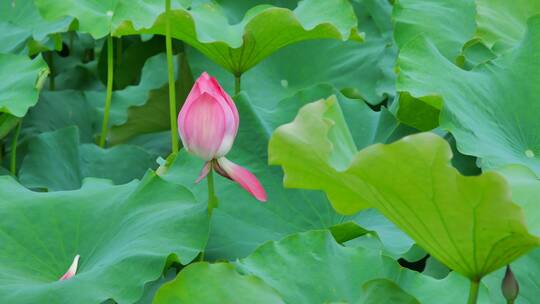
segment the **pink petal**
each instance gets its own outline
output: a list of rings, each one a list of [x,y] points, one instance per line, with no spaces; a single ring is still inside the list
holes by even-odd
[[[224,139],[215,157],[218,158],[227,154],[231,148],[238,131],[239,123],[239,114],[234,102],[232,99],[220,85],[216,79],[205,72],[203,72],[197,81],[195,85],[201,93],[208,93],[221,103],[228,119],[227,120]]]
[[[187,110],[185,115],[184,128],[181,132],[184,145],[189,152],[207,161],[212,160],[221,145],[225,135],[227,117],[220,103],[209,94],[203,93],[197,100],[193,102]]]
[[[217,161],[219,165],[227,174],[230,178],[239,184],[259,201],[264,202],[268,199],[265,191],[256,176],[246,169],[230,161],[224,157],[220,157]]]
[[[211,162],[206,162],[202,168],[200,173],[199,176],[195,182],[197,184],[203,179],[207,176],[210,171],[211,167]]]
[[[80,255],[76,255],[72,263],[66,272],[59,280],[60,281],[66,280],[69,279],[75,275],[77,271],[79,259],[80,259]]]

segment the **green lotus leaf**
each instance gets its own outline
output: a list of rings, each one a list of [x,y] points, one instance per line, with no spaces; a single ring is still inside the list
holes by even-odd
[[[363,40],[362,35],[358,33],[356,26],[356,19],[353,9],[348,1],[342,0],[302,0],[293,11],[283,8],[264,5],[254,7],[247,12],[240,23],[231,26],[221,6],[215,3],[206,3],[193,7],[189,10],[183,9],[176,9],[171,12],[171,36],[184,41],[197,49],[215,62],[236,75],[240,75],[277,50],[290,44],[305,40],[316,39]],[[124,23],[113,31],[115,35],[150,34],[165,34],[165,27],[166,21],[165,14],[161,14],[151,26],[141,26],[141,22],[135,18],[127,19],[133,21]]]
[[[129,86],[122,90],[114,91],[112,96],[112,100],[110,112],[110,125],[120,125],[125,123],[128,118],[128,109],[131,107],[136,107],[144,105],[150,97],[152,90],[157,90],[167,83],[167,74],[164,69],[166,65],[166,58],[165,54],[159,54],[148,59],[143,68],[140,82],[135,85]],[[87,99],[98,111],[101,120],[103,116],[105,95],[106,91],[85,91],[84,94]]]
[[[28,53],[33,54],[40,50],[35,47],[41,47],[41,50],[50,50],[59,49],[61,45],[58,45],[60,41],[59,37],[51,37],[52,34],[65,32],[68,30],[72,20],[71,18],[65,18],[52,22],[44,20],[40,15],[32,0],[19,0],[15,1],[2,1],[0,4],[0,40],[2,43],[0,46],[0,52],[7,53],[18,53],[28,46]],[[28,41],[33,39],[33,43]]]
[[[152,167],[154,163],[154,158],[144,150],[136,146],[126,145],[117,146],[109,149],[103,149],[93,144],[80,144],[78,127],[69,127],[55,131],[40,134],[28,142],[28,152],[22,163],[19,174],[21,183],[30,188],[45,189],[52,191],[77,189],[81,187],[83,178],[92,177],[109,179],[116,184],[122,184],[142,177],[148,168]]]
[[[227,156],[230,160],[246,167],[258,177],[268,194],[268,202],[264,204],[259,203],[238,185],[226,179],[216,175],[215,185],[220,204],[212,213],[212,230],[205,257],[209,259],[233,259],[246,256],[258,246],[268,240],[276,240],[289,234],[313,229],[328,228],[345,222],[354,221],[366,230],[375,230],[385,244],[395,244],[391,249],[403,253],[413,244],[405,237],[398,242],[392,240],[403,237],[383,217],[370,221],[371,215],[358,215],[358,217],[345,217],[335,213],[321,193],[284,189],[282,183],[282,174],[278,168],[268,166],[267,153],[267,143],[272,131],[278,126],[292,119],[299,108],[304,104],[333,92],[338,93],[331,86],[321,85],[301,92],[290,98],[283,100],[271,110],[255,107],[244,93],[235,98],[241,119],[238,135],[233,148]],[[386,111],[374,112],[362,101],[348,99],[338,94],[341,103],[349,112],[349,120],[355,131],[354,141],[363,148],[375,141],[380,142],[385,141],[401,130],[392,115]],[[181,151],[162,176],[167,181],[184,185],[190,188],[201,202],[207,202],[207,185],[205,180],[196,186],[194,182],[204,162]]]
[[[456,1],[448,0],[424,1],[412,0],[396,1],[392,16],[395,24],[394,37],[399,48],[403,48],[410,41],[420,35],[428,39],[441,50],[441,55],[446,57],[449,61],[454,62],[461,60],[474,60],[462,55],[462,49],[467,41],[473,37],[476,28],[475,19],[476,10],[474,0],[460,0]],[[407,92],[399,92],[396,116],[402,122],[423,131],[431,130],[439,125],[439,117],[442,106],[442,99],[435,94],[422,96],[412,95]]]
[[[40,56],[32,60],[26,56],[0,53],[0,79],[2,79],[0,86],[0,112],[8,113],[18,117],[23,117],[31,106],[36,104],[41,87],[49,72],[48,68],[45,62]]]
[[[502,0],[476,0],[477,10],[476,22],[478,26],[476,34],[486,44],[491,48],[497,51],[505,50],[519,44],[520,40],[524,37],[527,27],[527,20],[531,17],[540,13],[540,3],[537,1],[519,0],[510,2]]]
[[[212,264],[204,263],[195,263],[182,270],[175,280],[162,286],[158,291],[152,303],[159,304],[190,303],[233,303],[237,304],[246,303],[277,304],[284,303],[279,294],[272,288],[266,284],[260,279],[254,276],[240,275],[233,265],[225,263]]]
[[[54,21],[65,18],[66,16],[75,18],[78,23],[78,31],[91,34],[96,39],[102,38],[112,32],[122,23],[126,21],[130,21],[137,27],[150,27],[153,23],[157,16],[166,10],[164,1],[158,0],[138,0],[134,1],[128,0],[111,1],[107,0],[87,0],[72,2],[74,1],[35,0],[35,4],[44,20]],[[188,3],[184,0],[173,0],[172,3],[173,8],[179,8]]]
[[[269,242],[259,247],[247,257],[236,262],[236,270],[229,264],[217,264],[197,263],[189,266],[180,272],[176,279],[164,285],[159,289],[153,302],[155,304],[178,303],[214,303],[215,296],[221,296],[223,300],[218,302],[240,304],[253,302],[252,298],[258,293],[263,298],[268,299],[269,295],[276,296],[269,291],[274,290],[280,298],[273,298],[276,303],[312,304],[325,303],[373,303],[378,297],[380,303],[410,303],[396,300],[407,300],[413,303],[465,303],[467,294],[462,291],[467,288],[467,279],[454,273],[442,280],[437,280],[402,267],[394,260],[384,255],[378,250],[359,247],[350,248],[339,245],[328,231],[310,231],[289,236],[279,241]],[[491,303],[487,297],[487,291],[482,284],[479,303]],[[239,298],[230,298],[231,293]],[[246,301],[243,296],[250,297]]]
[[[3,219],[0,224],[0,241],[3,245],[0,249],[0,299],[5,303],[100,303],[110,298],[119,303],[133,303],[141,297],[145,284],[160,277],[168,257],[183,264],[189,263],[204,247],[208,234],[208,216],[205,206],[196,202],[193,196],[187,189],[165,182],[151,172],[140,182],[133,182],[119,187],[102,180],[88,180],[80,190],[45,193],[31,192],[9,177],[0,177],[1,215]],[[64,281],[57,280],[65,273],[77,253],[81,256],[76,276]]]
[[[298,91],[320,83],[327,83],[333,85],[340,90],[345,91],[347,96],[355,98],[361,98],[372,104],[379,104],[389,96],[395,95],[395,74],[393,69],[397,52],[392,39],[392,26],[390,22],[391,5],[386,2],[367,0],[353,2],[355,12],[366,35],[364,43],[353,41],[320,40],[299,42],[282,49],[267,58],[242,75],[242,90],[248,92],[254,103],[259,106],[270,108],[279,100],[292,96]],[[233,76],[209,60],[202,53],[188,48],[188,58],[193,71],[193,75],[197,76],[204,71],[216,76],[224,86],[232,93],[234,81]],[[345,69],[344,64],[355,66],[355,69]],[[332,56],[321,56],[321,54],[332,54]]]
[[[529,228],[533,233],[540,236],[540,202],[537,200],[540,195],[540,181],[537,177],[536,174],[526,167],[518,165],[511,165],[497,170],[497,172],[501,174],[506,178],[510,185],[512,190],[512,199],[523,208],[525,217]]]
[[[365,293],[364,298],[360,303],[367,304],[376,304],[380,303],[397,304],[421,304],[418,300],[409,294],[405,292],[397,285],[391,281],[386,279],[374,279],[363,284],[363,289]]]
[[[154,89],[149,92],[147,101],[144,105],[136,106],[132,106],[127,109],[127,117],[125,123],[113,127],[110,131],[111,143],[116,144],[126,142],[132,138],[138,136],[157,132],[170,130],[169,108],[168,99],[168,85],[164,85],[158,89]],[[179,69],[177,79],[175,86],[177,91],[176,95],[178,100],[185,100],[193,85],[193,78],[185,54],[180,54],[178,61]],[[151,66],[160,72],[162,70],[157,66]],[[169,141],[168,146],[170,146],[170,139],[166,139]]]
[[[452,61],[461,53],[461,49],[465,42],[472,38],[476,29],[475,18],[475,0],[439,0],[429,1],[407,0],[399,0],[394,4],[393,19],[395,24],[394,37],[400,49],[416,36],[421,35],[429,40],[441,50],[441,54]]]
[[[441,127],[451,132],[456,139],[458,150],[465,154],[477,156],[480,160],[480,167],[484,169],[496,168],[511,164],[521,164],[529,167],[538,175],[540,171],[540,137],[536,136],[536,131],[540,126],[540,122],[535,116],[540,104],[535,102],[540,94],[540,87],[535,85],[535,80],[540,78],[538,71],[540,66],[535,54],[540,50],[540,17],[529,18],[527,34],[518,46],[493,61],[476,67],[469,71],[459,68],[443,57],[440,50],[431,41],[419,36],[402,47],[398,60],[399,72],[397,85],[398,91],[406,92],[415,97],[439,95],[445,101],[440,118]]]
[[[490,172],[478,176],[466,177],[449,165],[451,150],[447,142],[435,134],[427,133],[409,136],[389,145],[373,145],[357,153],[350,144],[351,136],[338,103],[333,97],[303,106],[294,121],[277,129],[271,138],[269,146],[270,163],[282,165],[285,175],[284,184],[289,187],[325,190],[335,209],[347,215],[369,206],[376,208],[415,240],[417,244],[453,270],[475,280],[511,262],[540,244],[540,240],[528,232],[521,208],[510,200],[510,190],[505,180],[498,174]]]
[[[71,90],[65,90],[61,91],[41,91],[37,105],[30,109],[24,118],[19,141],[20,145],[24,143],[28,140],[42,133],[54,131],[72,126],[77,126],[81,143],[90,143],[95,141],[97,122],[98,115],[95,109],[86,99],[83,92]]]
[[[248,92],[251,101],[258,106],[272,108],[277,101],[294,95],[299,91],[310,87],[318,83],[329,83],[341,90],[346,90],[348,95],[360,96],[371,104],[378,104],[385,99],[387,95],[393,95],[395,78],[393,67],[397,51],[392,45],[392,27],[390,21],[391,4],[385,2],[370,0],[364,0],[359,3],[353,2],[355,10],[367,35],[364,44],[353,41],[344,42],[331,40],[305,41],[289,46],[270,56],[242,76],[242,90]],[[164,87],[151,93],[149,100],[142,106],[129,108],[127,123],[111,128],[111,143],[115,144],[140,140],[135,136],[142,133],[141,139],[144,143],[150,134],[169,130],[169,123],[167,98],[168,88]],[[199,52],[191,48],[186,48],[186,56],[182,56],[181,72],[177,84],[179,100],[183,100],[192,85],[192,75],[197,76],[206,71],[217,78],[227,91],[232,93],[234,80],[232,75],[205,57]],[[224,8],[234,7],[233,12],[237,12],[243,16],[244,12],[236,6],[242,6],[240,2],[226,2]],[[343,62],[357,67],[343,71]],[[332,53],[333,56],[319,56],[324,53]],[[295,66],[289,63],[295,61]]]

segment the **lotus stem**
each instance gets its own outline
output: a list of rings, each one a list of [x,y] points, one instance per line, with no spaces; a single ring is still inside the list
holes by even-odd
[[[218,207],[218,201],[217,197],[215,193],[214,183],[213,172],[213,168],[211,167],[209,172],[207,176],[208,192],[208,213],[211,214],[214,208]]]
[[[169,107],[170,119],[171,141],[171,149],[172,153],[177,153],[179,149],[178,141],[177,128],[177,115],[175,83],[174,68],[173,61],[172,46],[170,13],[171,7],[171,0],[166,0],[166,47],[167,65],[168,71],[169,93]]]
[[[101,135],[99,145],[100,147],[104,148],[106,142],[108,130],[108,125],[110,110],[112,97],[113,79],[114,74],[113,73],[114,68],[113,53],[113,42],[112,35],[109,35],[107,42],[107,88],[105,104]]]
[[[50,73],[49,74],[49,89],[50,91],[54,91],[55,89],[55,75],[53,57],[53,52],[51,51],[45,53],[47,63],[48,63]]]
[[[471,281],[469,295],[468,302],[466,303],[471,304],[476,304],[478,296],[480,279],[478,280],[472,279]]]
[[[18,140],[20,133],[22,124],[22,120],[19,120],[14,136],[12,142],[11,152],[10,165],[10,172],[12,176],[16,176],[16,164],[17,160],[16,158],[17,154],[17,150]]]

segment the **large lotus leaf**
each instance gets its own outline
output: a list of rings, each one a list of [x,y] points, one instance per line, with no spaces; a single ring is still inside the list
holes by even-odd
[[[110,131],[110,143],[115,144],[125,142],[134,137],[164,131],[170,130],[168,84],[158,89],[152,90],[148,93],[148,98],[145,104],[141,106],[127,108],[127,121],[119,126],[114,126]],[[177,100],[182,101],[186,98],[193,85],[193,78],[185,54],[180,54],[178,61],[178,74],[175,86],[176,88]],[[176,106],[180,107],[180,103]]]
[[[506,49],[515,46],[524,37],[527,27],[526,23],[529,18],[540,13],[540,1],[520,0],[513,1],[497,0],[476,0],[477,8],[477,14],[476,19],[478,27],[476,35],[480,37],[484,43],[496,50]]]
[[[298,6],[292,11],[288,9],[263,5],[252,8],[246,14],[240,23],[231,25],[221,7],[216,3],[206,3],[193,7],[189,10],[181,9],[173,10],[171,16],[172,21],[171,36],[184,41],[197,49],[211,59],[234,74],[238,75],[248,70],[269,55],[281,48],[290,44],[304,40],[329,38],[343,40],[352,39],[361,41],[362,37],[358,32],[356,26],[357,21],[352,7],[348,1],[342,0],[304,0],[299,2]],[[132,17],[133,24],[128,22],[117,28],[113,34],[118,35],[145,34],[165,34],[166,22],[165,14],[161,14],[152,26],[140,26],[141,22]]]
[[[241,118],[239,131],[233,148],[227,156],[230,160],[246,167],[258,177],[268,193],[268,202],[264,204],[259,203],[238,185],[216,175],[216,190],[220,203],[219,208],[214,209],[212,216],[212,231],[206,255],[209,259],[232,259],[245,256],[259,245],[268,240],[275,240],[292,233],[313,229],[330,227],[355,219],[336,214],[320,193],[284,189],[282,185],[282,175],[279,168],[269,167],[267,163],[267,143],[274,128],[291,119],[303,104],[319,98],[335,91],[330,86],[317,86],[284,100],[271,111],[255,107],[243,93],[235,99]],[[348,99],[339,94],[340,101],[349,112],[349,120],[354,127],[357,144],[363,147],[375,142],[384,141],[395,133],[398,128],[394,118],[387,111],[374,112],[361,101]],[[196,186],[194,182],[204,162],[182,150],[162,177],[168,181],[188,186],[202,203],[207,201],[207,185],[205,180]],[[384,226],[384,222],[376,220],[365,228],[369,230],[376,229],[377,225]],[[390,230],[384,229],[378,235],[384,234]]]
[[[512,199],[522,207],[530,230],[536,235],[540,235],[540,201],[537,200],[540,196],[540,181],[534,173],[526,167],[518,165],[512,165],[496,170],[506,178],[510,185],[512,190]]]
[[[362,287],[364,292],[363,298],[356,303],[369,304],[387,303],[390,304],[421,304],[418,300],[409,294],[405,292],[396,284],[389,280],[385,279],[375,279],[365,283]]]
[[[128,118],[128,108],[135,107],[144,105],[150,96],[152,90],[158,89],[167,83],[166,62],[166,58],[165,54],[159,54],[148,59],[143,68],[140,82],[136,85],[129,86],[122,90],[113,91],[109,122],[111,126],[116,125],[120,125],[126,122]],[[103,115],[106,91],[84,91],[85,96],[89,101],[97,110],[101,118]]]
[[[154,160],[152,156],[139,147],[128,145],[122,145],[107,149],[103,149],[93,144],[80,144],[78,128],[74,127],[69,127],[55,131],[43,133],[30,140],[28,144],[28,152],[23,161],[19,174],[21,183],[30,188],[46,189],[52,191],[77,189],[81,187],[83,178],[94,177],[110,179],[116,184],[122,184],[143,176],[147,169],[153,166]]]
[[[395,25],[394,38],[399,48],[401,48],[414,38],[420,35],[427,38],[441,50],[441,54],[453,63],[464,59],[461,55],[464,44],[473,37],[476,28],[475,19],[475,5],[474,0],[443,0],[429,1],[405,0],[396,2],[393,12],[393,18]],[[398,96],[398,105],[396,115],[401,122],[423,131],[431,130],[439,125],[439,116],[442,105],[441,96],[412,96],[406,92],[401,92]],[[471,61],[474,56],[468,55],[466,60]],[[469,52],[475,48],[468,48]]]
[[[462,153],[477,156],[483,169],[500,167],[509,164],[522,164],[531,168],[536,174],[540,173],[539,147],[540,141],[536,131],[540,128],[540,123],[535,114],[540,108],[540,103],[536,101],[540,95],[540,87],[534,84],[540,79],[540,63],[535,55],[540,51],[540,17],[534,17],[529,20],[527,33],[523,41],[515,48],[493,61],[476,67],[470,71],[460,69],[443,57],[435,45],[422,37],[418,37],[404,46],[400,51],[399,64],[398,90],[407,92],[416,97],[438,94],[444,99],[444,106],[440,118],[441,126],[452,133],[456,139],[458,148]]]
[[[0,112],[8,113],[18,117],[23,117],[29,109],[37,102],[40,89],[49,71],[45,62],[40,56],[32,60],[26,56],[0,53],[0,79],[2,79],[0,86]]]
[[[447,142],[435,134],[429,133],[408,136],[392,144],[386,145],[373,145],[357,153],[349,146],[350,134],[338,104],[333,97],[304,106],[292,123],[282,126],[276,130],[269,144],[270,163],[283,165],[285,186],[325,190],[336,209],[344,213],[355,212],[367,206],[375,207],[416,241],[418,245],[452,269],[472,279],[478,279],[514,260],[539,244],[540,240],[527,231],[522,209],[510,200],[510,190],[504,179],[498,174],[491,172],[478,176],[466,177],[450,166],[451,150]]]
[[[84,143],[89,143],[95,140],[94,135],[96,132],[97,123],[96,118],[98,115],[86,99],[82,91],[65,90],[63,91],[44,91],[40,93],[37,105],[30,109],[23,121],[19,142],[23,142],[41,133],[53,131],[65,128],[71,126],[77,126],[79,130],[80,140]]]
[[[390,300],[394,297],[400,296],[402,301],[405,293],[409,294],[408,299],[415,297],[422,303],[432,303],[445,304],[466,302],[468,283],[467,279],[454,273],[442,280],[437,280],[402,267],[394,260],[380,253],[380,251],[361,247],[353,248],[344,247],[337,244],[330,234],[324,231],[311,231],[289,236],[279,241],[264,244],[247,257],[236,262],[237,270],[225,264],[215,264],[197,263],[189,266],[181,272],[174,281],[165,284],[157,293],[154,304],[178,303],[215,303],[211,301],[202,301],[216,295],[227,295],[233,293],[239,296],[246,292],[245,286],[257,283],[259,290],[251,290],[263,296],[268,296],[268,286],[274,289],[281,298],[281,302],[298,304],[341,303],[373,303],[375,297],[389,296],[385,299],[375,303],[405,303]],[[486,290],[482,285],[478,303],[493,303],[488,300]],[[224,301],[219,303],[248,304],[254,301]],[[375,291],[377,287],[384,290],[384,294]],[[233,281],[231,285],[222,283]],[[208,282],[218,282],[213,285]]]
[[[158,291],[152,303],[156,304],[195,303],[199,304],[206,303],[240,304],[244,303],[279,304],[284,302],[276,291],[258,278],[253,276],[240,275],[233,265],[225,263],[212,264],[204,263],[197,263],[189,266],[180,272],[177,278],[173,281],[162,286]]]
[[[99,39],[114,31],[120,24],[126,21],[132,22],[135,27],[150,27],[158,15],[165,11],[165,2],[161,0],[82,0],[75,1],[35,0],[35,4],[43,18],[47,20],[59,20],[67,16],[75,18],[78,22],[80,32],[91,34],[94,38]],[[172,0],[172,8],[179,8],[186,4],[190,1],[182,0]]]
[[[428,38],[441,50],[441,54],[453,61],[461,51],[463,44],[473,37],[476,28],[475,19],[475,4],[474,0],[436,0],[430,1],[408,0],[400,0],[395,2],[393,13],[393,17],[395,25],[394,37],[397,43],[400,48],[415,37],[421,35]]]
[[[141,182],[134,182],[121,186],[113,186],[102,180],[88,180],[81,190],[49,193],[31,192],[9,177],[0,177],[1,214],[0,241],[3,245],[0,249],[0,298],[2,303],[100,303],[110,298],[119,303],[132,303],[141,297],[145,283],[159,278],[169,257],[186,265],[204,248],[208,234],[208,216],[205,206],[196,202],[193,196],[187,189],[165,182],[150,172]],[[58,281],[77,254],[81,256],[77,274],[67,281]]]
[[[272,55],[242,76],[242,90],[248,92],[251,102],[265,108],[272,108],[279,100],[292,96],[302,89],[308,88],[318,83],[330,83],[341,90],[346,89],[361,97],[371,104],[378,104],[388,95],[394,95],[394,76],[393,67],[397,52],[392,45],[390,17],[391,5],[385,1],[364,0],[353,4],[361,23],[367,34],[365,44],[352,41],[343,42],[327,40],[301,42],[287,47]],[[133,107],[128,110],[128,122],[111,129],[111,144],[125,142],[139,133],[149,133],[169,130],[168,103],[167,87],[157,90],[152,92],[147,103],[139,107]],[[232,75],[212,62],[199,52],[190,48],[187,52],[189,64],[182,62],[178,86],[180,92],[179,101],[191,87],[191,74],[189,67],[193,69],[193,75],[198,77],[204,70],[217,78],[232,96],[234,79]],[[225,10],[232,6],[232,12],[236,13],[243,4],[232,1],[226,1],[222,4]],[[349,65],[355,65],[356,69],[342,69],[345,62]],[[319,56],[330,52],[333,56]]]
[[[298,91],[319,83],[330,83],[340,90],[347,90],[347,95],[362,98],[371,104],[377,104],[384,100],[388,95],[394,95],[395,74],[393,68],[398,53],[391,38],[392,28],[390,21],[391,5],[383,1],[364,0],[353,3],[354,7],[362,28],[366,33],[365,43],[350,41],[345,42],[329,40],[305,41],[288,46],[273,54],[242,75],[242,90],[248,92],[252,102],[261,107],[272,108],[279,100],[292,96]],[[234,79],[232,75],[209,60],[199,52],[188,48],[188,58],[195,77],[205,70],[218,78],[220,82],[229,92],[233,92]],[[345,68],[345,65],[355,66],[354,69]],[[321,56],[321,54],[332,54],[332,56]]]
[[[19,52],[25,47],[28,40],[33,39],[37,43],[43,45],[52,43],[52,47],[44,49],[56,49],[56,43],[48,39],[50,34],[59,33],[67,31],[71,22],[71,18],[65,18],[57,21],[51,22],[44,20],[40,15],[35,5],[33,0],[17,0],[15,1],[4,1],[0,2],[0,39],[2,43],[0,46],[0,52]]]

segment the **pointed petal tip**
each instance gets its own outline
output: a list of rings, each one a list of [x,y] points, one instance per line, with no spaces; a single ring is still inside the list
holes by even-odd
[[[261,202],[267,202],[267,195],[265,190],[255,175],[248,170],[239,165],[235,164],[224,157],[220,157],[218,161],[219,166],[225,171],[230,178],[236,182],[241,186],[254,197]]]
[[[74,258],[72,263],[66,272],[63,276],[59,278],[59,281],[63,281],[69,279],[75,275],[77,271],[80,256],[78,253]]]
[[[204,164],[204,165],[201,169],[199,176],[196,180],[195,183],[196,184],[200,183],[208,174],[211,168],[211,162],[209,161]]]

